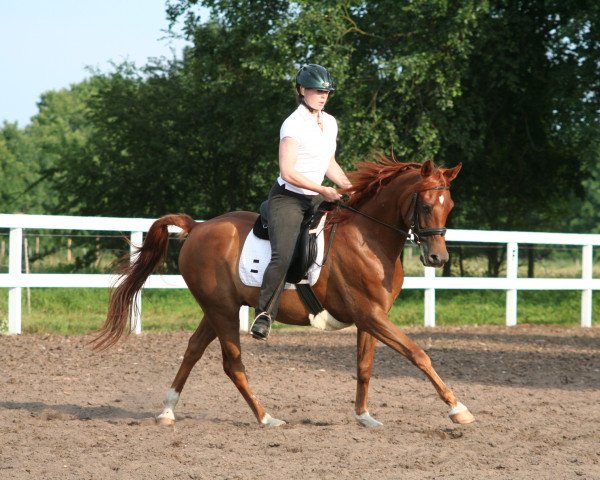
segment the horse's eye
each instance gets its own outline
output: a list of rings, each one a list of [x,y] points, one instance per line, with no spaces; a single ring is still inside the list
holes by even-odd
[[[428,215],[431,214],[432,210],[432,207],[429,205],[423,205],[423,213]]]

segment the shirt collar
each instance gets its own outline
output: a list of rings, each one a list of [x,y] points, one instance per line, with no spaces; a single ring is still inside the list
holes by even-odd
[[[298,109],[303,117],[310,120],[316,124],[316,122],[310,111],[302,104],[298,105]],[[324,121],[325,113],[326,112],[322,111],[320,113],[321,121],[323,122]]]

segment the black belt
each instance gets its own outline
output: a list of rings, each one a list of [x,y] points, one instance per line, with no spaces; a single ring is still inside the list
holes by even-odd
[[[306,200],[311,200],[314,196],[312,195],[304,194],[293,191],[286,188],[286,184],[280,185],[277,181],[274,186],[275,192],[282,195],[288,196],[299,199]]]

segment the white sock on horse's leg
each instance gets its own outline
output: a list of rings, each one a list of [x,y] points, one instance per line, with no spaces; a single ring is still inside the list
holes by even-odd
[[[448,415],[453,422],[459,424],[467,424],[471,423],[475,420],[472,414],[464,404],[457,402],[456,406],[450,408]]]
[[[260,420],[261,425],[268,427],[278,427],[286,424],[286,422],[272,417],[267,413],[265,413],[264,417]]]
[[[363,414],[359,415],[355,413],[355,418],[358,422],[361,425],[368,428],[378,428],[383,426],[383,424],[375,419],[370,415],[368,411],[365,411]]]
[[[327,310],[324,310],[317,315],[309,314],[309,319],[312,326],[320,330],[331,331],[346,328],[353,324],[344,323],[339,321],[332,316]]]
[[[162,413],[157,417],[157,421],[162,424],[171,424],[175,422],[174,410],[180,398],[180,394],[176,392],[172,387],[167,392],[165,398],[163,402],[164,407]]]

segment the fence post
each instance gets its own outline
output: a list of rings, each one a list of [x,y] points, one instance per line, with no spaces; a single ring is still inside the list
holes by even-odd
[[[435,288],[427,288],[424,292],[424,327],[435,327],[436,322],[435,313]],[[425,278],[435,278],[435,268],[431,267],[425,267],[425,271],[424,274]]]
[[[509,242],[507,245],[507,280],[516,280],[518,275],[518,244],[515,242]],[[506,326],[515,326],[517,323],[517,291],[516,287],[511,289],[507,290],[506,303]]]
[[[589,287],[582,291],[581,310],[581,327],[592,327],[592,291]],[[582,279],[590,281],[593,276],[593,245],[584,245],[582,251]]]
[[[9,235],[9,266],[8,273],[14,278],[22,274],[23,236],[23,228],[11,228]],[[22,304],[21,306],[22,291],[21,287],[13,287],[9,289],[8,314],[8,333],[15,335],[22,333],[22,327],[21,323],[22,313]]]
[[[142,328],[141,322],[142,302],[142,288],[135,296],[132,307],[130,319],[130,324],[131,332],[137,334],[141,334]],[[143,240],[143,232],[138,231],[134,232],[131,232],[130,255],[130,262],[134,261],[136,257],[136,250],[142,246]]]

